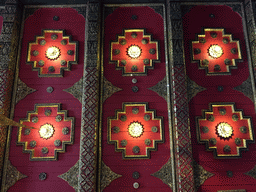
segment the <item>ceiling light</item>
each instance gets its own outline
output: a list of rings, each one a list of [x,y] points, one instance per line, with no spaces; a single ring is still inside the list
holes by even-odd
[[[222,56],[223,54],[223,49],[218,45],[211,45],[209,49],[208,50],[209,55],[213,58],[216,59]]]
[[[49,139],[51,136],[52,138],[52,136],[54,132],[54,127],[50,124],[45,124],[41,126],[39,132],[40,136],[45,139]]]
[[[137,59],[141,54],[141,50],[139,46],[135,45],[133,45],[129,47],[128,48],[127,52],[129,56],[133,59]]]
[[[133,137],[140,137],[142,135],[144,127],[143,129],[143,126],[138,122],[134,122],[130,124],[128,128],[129,134]]]
[[[52,46],[53,47],[49,47],[46,52],[46,57],[51,60],[53,60],[57,59],[60,55],[60,49],[58,47]]]
[[[228,123],[222,122],[223,123],[219,123],[217,126],[217,132],[220,137],[227,138],[231,137],[231,136],[233,132],[233,128]]]

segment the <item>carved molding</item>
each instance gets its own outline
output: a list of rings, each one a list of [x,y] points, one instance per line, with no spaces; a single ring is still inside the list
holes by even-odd
[[[192,164],[194,172],[194,176],[195,186],[197,189],[209,178],[213,176],[214,176],[214,174],[207,171],[200,165],[195,161],[193,161]]]
[[[4,191],[6,191],[18,181],[22,179],[27,177],[28,176],[24,175],[17,170],[16,167],[14,167],[11,163],[9,159],[7,162],[6,180],[5,181]]]
[[[121,177],[123,176],[115,173],[102,161],[101,179],[100,186],[102,192],[106,186],[107,187],[113,180],[114,180],[120,177]]]
[[[22,81],[20,80],[22,79],[18,78],[17,85],[16,98],[15,102],[16,104],[21,100],[23,99],[28,95],[38,90],[29,87]]]
[[[242,84],[238,86],[233,88],[233,89],[241,92],[246,96],[249,98],[250,98],[251,101],[254,102],[254,96],[252,88],[251,77],[248,77],[248,79],[242,83]]]
[[[163,97],[167,102],[167,83],[166,76],[154,86],[149,88],[148,89],[155,92],[160,96]]]
[[[206,88],[199,86],[196,82],[192,81],[187,75],[187,89],[188,93],[187,91],[188,98],[188,102],[194,97],[198,94],[197,93],[201,92],[205,90],[206,90]]]
[[[78,191],[78,182],[79,166],[79,161],[77,161],[77,163],[67,171],[67,172],[60,175],[58,177],[66,181],[66,183],[67,181],[69,185],[74,188],[76,192]]]
[[[103,102],[104,104],[105,100],[112,96],[113,94],[117,92],[122,90],[122,89],[115,86],[104,77],[103,82],[104,86],[103,87]]]
[[[172,189],[173,189],[172,180],[172,173],[173,169],[172,171],[171,159],[169,159],[167,163],[161,167],[161,169],[156,172],[152,174],[151,175],[160,179],[164,183],[170,187]]]
[[[82,99],[83,83],[83,77],[78,81],[73,85],[73,86],[63,90],[64,91],[70,93],[72,95],[82,103]]]

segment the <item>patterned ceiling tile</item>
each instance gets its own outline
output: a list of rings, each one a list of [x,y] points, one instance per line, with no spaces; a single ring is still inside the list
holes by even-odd
[[[79,161],[77,161],[77,163],[67,171],[67,172],[60,175],[58,177],[66,181],[66,183],[67,181],[69,185],[74,188],[76,192],[78,192],[78,182],[79,166]]]
[[[102,161],[101,168],[101,178],[100,187],[102,192],[105,188],[106,187],[114,180],[119,178],[123,176],[115,173]]]
[[[187,75],[187,85],[188,93],[187,91],[188,98],[188,102],[194,97],[198,94],[197,93],[201,92],[205,90],[206,90],[206,88],[199,86],[196,82],[192,81]]]
[[[214,174],[207,171],[200,165],[195,161],[192,162],[193,167],[194,175],[195,186],[197,189],[209,178],[213,176],[214,176]]]
[[[117,40],[111,42],[110,58],[110,62],[116,63],[116,69],[121,69],[124,76],[137,75],[147,75],[147,69],[154,69],[154,62],[160,62],[159,53],[159,42],[155,40],[152,40],[151,35],[145,34],[145,29],[124,29],[123,34],[121,35],[117,35]]]
[[[157,150],[157,143],[164,143],[163,126],[163,117],[156,117],[155,114],[156,114],[155,110],[148,110],[148,103],[123,103],[123,107],[122,110],[116,110],[115,117],[108,117],[108,144],[115,144],[115,150],[122,153],[124,159],[141,159],[150,158],[150,151],[154,151]]]
[[[18,78],[17,85],[16,100],[16,102],[15,100],[16,104],[21,100],[25,98],[27,95],[36,91],[38,91],[29,87],[22,81],[20,80],[22,79]]]
[[[252,102],[254,102],[254,99],[255,97],[253,93],[251,80],[250,75],[247,80],[242,83],[242,84],[238,86],[233,88],[233,89],[241,92],[246,96],[251,99]]]
[[[64,30],[50,30],[42,29],[42,36],[36,36],[34,42],[30,42],[28,48],[27,59],[27,63],[32,64],[32,71],[38,71],[38,77],[63,77],[63,70],[70,71],[71,64],[77,64],[78,54],[78,42],[71,41],[71,36],[66,36]]]
[[[83,82],[83,76],[81,79],[72,86],[68,88],[63,90],[64,91],[70,93],[72,95],[82,103],[82,98]]]
[[[235,103],[210,103],[209,106],[210,110],[203,110],[202,113],[203,117],[197,117],[197,132],[198,142],[206,145],[206,149],[210,151],[214,151],[215,158],[226,158],[237,157],[241,156],[241,150],[248,148],[247,144],[254,141],[252,121],[251,123],[251,117],[245,117],[242,110],[235,109]]]
[[[17,170],[16,167],[13,166],[9,160],[8,159],[7,164],[6,178],[5,182],[4,191],[6,191],[18,181],[22,179],[27,177],[28,176],[24,175]]]
[[[150,90],[156,92],[159,96],[163,97],[167,102],[167,84],[166,75],[164,78],[155,85],[153,87],[147,88]]]
[[[23,145],[23,153],[30,153],[30,160],[35,160],[39,161],[46,160],[57,160],[57,156],[58,152],[65,153],[65,144],[73,144],[74,136],[74,117],[67,117],[67,110],[60,110],[61,104],[45,104],[35,104],[35,108],[34,111],[27,111],[27,119],[20,119],[20,123],[33,128],[32,129],[19,127],[18,132],[18,138],[17,145]]]
[[[171,159],[169,159],[167,163],[161,167],[161,169],[156,172],[152,174],[151,175],[160,179],[164,183],[170,187],[171,189],[173,188],[172,181],[172,173],[173,169],[172,171]]]
[[[221,75],[230,74],[230,68],[236,68],[236,60],[241,60],[242,58],[241,53],[240,44],[238,40],[233,40],[232,35],[230,34],[225,34],[225,30],[222,28],[204,28],[204,34],[197,35],[197,40],[192,42],[192,61],[199,61],[199,69],[206,69],[207,75],[214,75],[218,74]]]
[[[103,82],[103,103],[104,103],[106,99],[110,97],[115,93],[122,90],[122,89],[115,86],[104,77]]]

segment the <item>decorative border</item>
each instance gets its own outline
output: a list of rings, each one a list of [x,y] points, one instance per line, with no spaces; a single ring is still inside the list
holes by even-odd
[[[37,35],[33,38],[35,38],[35,40],[28,43],[28,47],[26,60],[27,64],[31,64],[32,66],[32,71],[38,71],[38,76],[41,77],[63,77],[63,70],[68,71],[70,71],[71,64],[78,64],[78,42],[76,41],[72,41],[71,38],[72,37],[71,35],[67,35],[65,34],[65,30],[46,29],[42,29],[42,36]],[[69,45],[75,45],[75,54],[74,52],[75,57],[75,61],[68,61],[67,63],[67,67],[60,67],[60,74],[42,74],[42,67],[36,67],[36,62],[38,61],[30,61],[31,50],[31,46],[35,44],[38,44],[38,38],[45,38],[45,33],[48,33],[62,33],[63,35],[63,39],[65,39],[69,40]]]
[[[163,130],[164,128],[163,121],[163,117],[156,116],[156,110],[152,109],[148,109],[148,103],[146,102],[141,103],[141,102],[126,102],[122,104],[122,109],[115,110],[115,117],[108,117],[108,135],[107,133],[108,139],[108,143],[111,144],[115,144],[115,151],[118,152],[122,152],[122,155],[123,159],[150,159],[150,151],[157,151],[157,144],[160,143],[164,143],[164,134]],[[161,140],[153,140],[153,147],[146,147],[146,154],[145,156],[139,155],[131,155],[127,156],[126,153],[126,148],[118,148],[118,140],[111,140],[111,120],[119,120],[118,117],[119,114],[126,114],[126,107],[128,106],[135,106],[135,107],[139,106],[143,106],[145,110],[144,113],[151,113],[152,115],[152,120],[159,120],[160,122],[160,126],[159,128]]]
[[[234,102],[225,103],[227,102],[223,103],[209,103],[209,110],[202,109],[202,117],[196,117],[196,121],[197,137],[198,143],[207,145],[206,146],[206,150],[209,151],[213,151],[214,155],[214,158],[219,159],[239,157],[241,157],[241,151],[245,151],[248,150],[248,146],[246,146],[250,143],[254,143],[254,132],[252,126],[252,122],[251,117],[243,116],[243,110],[241,109],[236,109],[235,104]],[[243,139],[244,147],[243,146],[241,147],[237,146],[236,148],[237,148],[238,155],[227,154],[225,155],[218,155],[217,152],[217,147],[210,147],[209,144],[209,140],[201,140],[201,133],[199,124],[199,120],[207,120],[206,117],[206,113],[208,113],[212,114],[213,112],[213,106],[231,106],[233,114],[234,113],[240,113],[240,117],[242,117],[242,119],[247,119],[248,121],[249,127],[247,128],[251,131],[249,131],[251,140],[247,140]]]
[[[160,46],[160,42],[159,40],[155,40],[152,38],[152,34],[149,34],[145,33],[145,30],[147,29],[123,29],[122,35],[116,34],[116,38],[114,41],[110,41],[110,49],[109,53],[110,63],[115,63],[116,65],[116,69],[122,70],[122,75],[125,76],[134,76],[147,75],[147,70],[150,69],[154,69],[154,63],[160,62],[160,52],[159,54]],[[143,32],[143,37],[148,37],[149,39],[149,40],[148,44],[152,43],[156,43],[156,49],[157,59],[150,59],[150,64],[148,65],[144,65],[144,71],[146,72],[125,72],[124,67],[120,67],[119,64],[120,63],[119,60],[112,60],[112,56],[113,44],[119,44],[119,39],[121,38],[125,38],[125,33],[128,32]]]
[[[231,73],[230,69],[237,69],[237,63],[238,61],[241,62],[243,61],[241,53],[240,42],[240,40],[237,40],[232,38],[232,34],[226,34],[225,29],[223,28],[210,28],[202,27],[201,32],[202,30],[201,34],[195,34],[196,36],[196,41],[194,41],[192,40],[190,44],[190,53],[192,57],[189,58],[191,58],[191,62],[193,63],[197,62],[198,64],[198,68],[200,69],[204,69],[206,70],[206,74],[207,76],[212,75],[231,75]],[[239,59],[232,59],[232,65],[228,66],[227,67],[227,72],[219,72],[209,73],[208,68],[209,70],[208,66],[203,66],[202,64],[202,60],[195,60],[194,58],[193,47],[193,43],[199,43],[199,37],[205,37],[205,32],[208,31],[222,31],[222,37],[229,37],[230,39],[230,43],[235,43],[237,44],[238,54]]]
[[[17,145],[22,145],[23,147],[23,153],[30,153],[30,158],[28,158],[32,161],[40,161],[57,160],[57,154],[58,152],[63,153],[65,152],[65,145],[68,144],[73,144],[74,140],[74,117],[67,117],[67,110],[60,110],[61,106],[61,104],[59,103],[49,103],[45,104],[35,104],[35,106],[34,111],[27,111],[27,113],[26,118],[20,119],[20,123],[23,124],[23,122],[29,122],[31,118],[31,115],[38,115],[38,107],[58,107],[57,114],[63,114],[64,116],[64,117],[63,121],[71,121],[70,134],[70,141],[62,141],[62,148],[60,149],[54,149],[54,157],[34,157],[34,149],[27,149],[27,142],[20,142],[22,126],[21,128],[20,126],[18,130],[17,141]]]

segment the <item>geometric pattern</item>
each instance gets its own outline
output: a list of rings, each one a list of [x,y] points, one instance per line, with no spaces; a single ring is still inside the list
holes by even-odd
[[[247,144],[254,141],[252,128],[251,121],[251,117],[244,117],[242,110],[235,110],[235,103],[210,103],[209,106],[210,110],[206,111],[204,109],[202,113],[203,117],[197,117],[197,134],[199,143],[206,143],[206,151],[214,151],[214,156],[217,158],[222,158],[237,157],[241,156],[240,151],[243,149],[247,149]]]
[[[171,189],[173,188],[172,179],[172,168],[171,157],[167,162],[167,163],[162,166],[161,169],[156,172],[152,174],[151,175],[160,179],[164,183],[170,187]]]
[[[27,176],[19,172],[16,167],[15,167],[11,164],[10,160],[7,161],[6,180],[4,188],[6,188],[2,191],[6,191],[18,181],[22,179],[27,177]]]
[[[79,190],[89,192],[96,191],[94,190],[96,175],[95,176],[96,169],[96,151],[95,147],[96,137],[96,133],[95,126],[97,126],[97,102],[96,102],[98,98],[97,91],[96,87],[98,87],[98,83],[97,68],[89,67],[84,70],[83,85],[83,92],[84,96],[82,106],[82,113],[81,130],[80,151],[79,172],[79,176],[78,180],[79,184]]]
[[[82,98],[83,82],[83,78],[82,78],[78,81],[72,86],[68,88],[63,90],[64,91],[70,93],[72,95],[82,103]]]
[[[253,167],[254,168],[249,171],[243,174],[253,177],[255,180],[256,178],[256,165]]]
[[[248,77],[247,80],[245,80],[242,84],[238,86],[233,88],[233,89],[241,92],[246,96],[251,99],[252,102],[254,102],[254,97],[255,97],[253,93],[251,78],[252,77]]]
[[[71,36],[65,36],[65,30],[42,30],[42,36],[35,36],[35,41],[29,43],[28,50],[27,59],[27,63],[32,65],[32,71],[38,71],[38,77],[63,77],[63,70],[70,71],[71,64],[77,64],[78,52],[78,42],[71,41]]]
[[[122,70],[122,74],[126,76],[135,75],[147,75],[147,69],[154,69],[154,62],[160,61],[159,56],[159,41],[151,41],[151,35],[145,34],[145,29],[124,29],[123,35],[117,35],[117,40],[111,42],[110,59],[110,63],[116,63],[116,69]],[[129,51],[132,46],[138,47],[137,53],[141,52],[135,57],[130,56]]]
[[[67,181],[69,185],[74,188],[76,192],[78,191],[78,182],[79,166],[79,161],[77,161],[77,163],[67,171],[67,172],[60,175],[58,177],[66,181],[66,183]]]
[[[106,99],[110,97],[115,93],[122,90],[121,88],[115,86],[104,77],[103,78],[103,100],[102,98],[103,102],[104,103]]]
[[[195,186],[197,190],[208,178],[209,178],[213,176],[214,176],[214,174],[207,171],[200,165],[195,161],[194,160],[192,164],[193,166],[194,175],[195,181]]]
[[[118,152],[122,152],[123,159],[131,159],[150,158],[150,151],[157,151],[157,143],[163,143],[163,117],[155,117],[155,111],[146,109],[148,107],[147,103],[123,103],[123,110],[116,110],[115,117],[108,117],[108,144],[115,144],[115,150]],[[136,129],[142,131],[137,135]],[[137,147],[138,151],[135,150]]]
[[[67,110],[60,110],[60,104],[35,104],[35,110],[27,112],[27,119],[20,119],[20,123],[32,127],[36,127],[33,129],[19,127],[18,134],[18,138],[17,145],[23,145],[23,153],[30,153],[30,160],[35,160],[39,161],[44,160],[57,160],[57,152],[65,153],[65,144],[73,144],[74,130],[74,117],[67,117]],[[42,132],[43,130],[44,134],[53,133],[48,137],[43,137]],[[51,133],[49,130],[49,129],[53,131]],[[44,130],[42,127],[46,127]]]
[[[241,60],[241,54],[240,45],[238,40],[233,40],[231,34],[225,34],[224,28],[204,28],[204,34],[198,35],[197,37],[198,41],[192,41],[192,60],[194,61],[199,60],[199,69],[206,69],[207,75],[217,75],[215,74],[224,75],[230,74],[230,68],[236,68],[236,60]]]
[[[194,97],[198,94],[197,93],[201,92],[205,90],[206,90],[206,88],[199,86],[196,82],[192,81],[187,75],[187,92],[188,102]]]
[[[16,95],[15,100],[16,104],[21,100],[25,98],[27,95],[36,91],[35,89],[28,87],[23,81],[22,82],[20,78],[18,78],[17,87]]]
[[[100,190],[103,191],[105,187],[106,187],[114,180],[120,177],[122,177],[122,175],[117,174],[114,172],[102,161],[101,170],[101,175],[100,186]]]
[[[163,97],[167,102],[167,84],[166,75],[164,78],[155,85],[149,88],[148,89],[155,92],[160,96]]]

